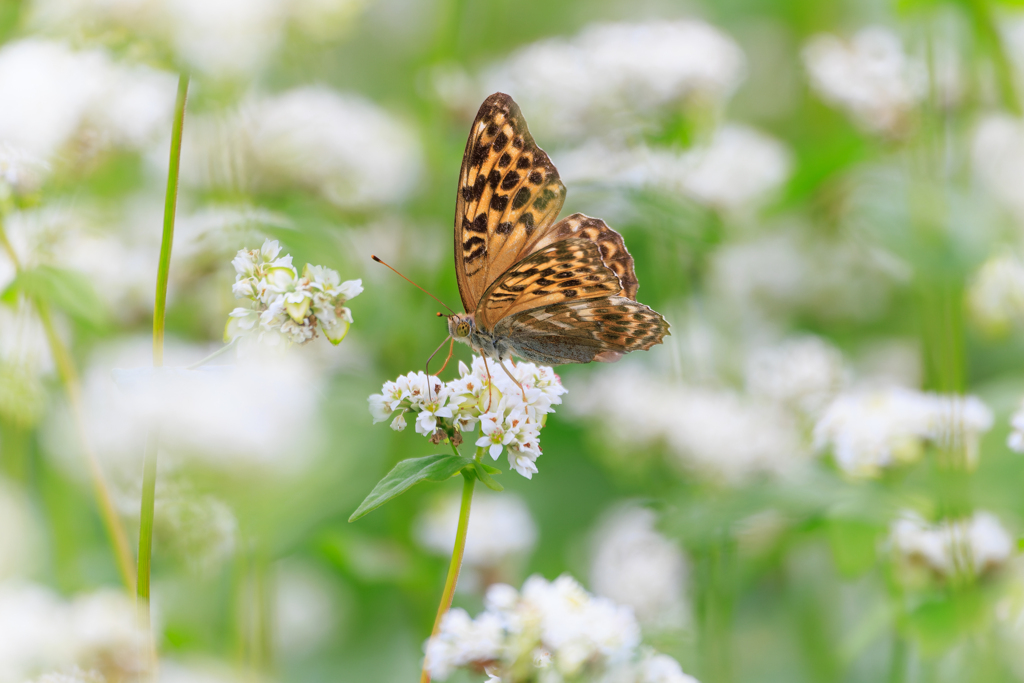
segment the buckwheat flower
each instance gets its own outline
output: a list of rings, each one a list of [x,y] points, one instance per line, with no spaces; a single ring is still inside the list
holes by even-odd
[[[150,636],[138,624],[137,611],[134,601],[122,592],[115,590],[103,590],[77,597],[71,604],[67,617],[75,650],[75,661],[79,664],[99,671],[112,680],[122,680],[143,675],[149,671],[150,660],[148,654]]]
[[[1011,255],[1003,255],[991,258],[984,263],[971,281],[967,294],[968,308],[974,319],[981,327],[990,333],[996,334],[1005,332],[1014,326],[1024,323],[1024,265],[1018,257]]]
[[[430,398],[419,406],[420,411],[416,419],[416,433],[428,436],[436,431],[438,423],[438,418],[451,418],[453,414],[451,408],[446,405],[448,398],[448,388],[442,385],[438,392],[431,392]]]
[[[582,140],[596,134],[614,134],[651,124],[657,113],[686,103],[720,105],[733,93],[745,76],[745,56],[732,39],[707,23],[696,21],[653,21],[649,22],[593,24],[573,38],[551,38],[524,47],[483,75],[489,93],[498,90],[511,94],[529,114],[531,127],[543,136],[566,140]]]
[[[845,109],[859,125],[871,132],[896,135],[906,132],[913,109],[924,96],[927,88],[927,71],[925,65],[905,54],[899,37],[888,29],[881,27],[870,27],[859,31],[848,43],[832,35],[820,35],[811,39],[803,50],[803,58],[812,86],[825,101]]]
[[[459,590],[479,591],[500,580],[517,569],[516,564],[530,553],[536,543],[537,528],[529,509],[524,501],[517,495],[506,491],[499,494],[482,491],[474,495],[463,559],[464,571],[459,583]],[[449,557],[455,540],[460,504],[460,495],[452,495],[438,498],[417,517],[414,526],[414,537],[418,544],[433,554]]]
[[[787,340],[777,346],[757,349],[750,354],[747,360],[745,376],[747,393],[780,403],[795,410],[800,414],[812,418],[818,416],[844,384],[846,377],[842,354],[833,346],[823,339],[813,336],[803,336]]]
[[[656,529],[656,514],[651,510],[633,505],[621,506],[607,515],[594,532],[594,548],[591,556],[590,575],[594,592],[633,609],[639,622],[645,627],[656,631],[681,627],[687,617],[687,603],[684,591],[689,571],[686,560],[677,544],[667,538]]]
[[[975,575],[982,575],[999,568],[1009,559],[1014,550],[1014,541],[995,515],[989,512],[977,511],[967,519],[947,519],[931,524],[914,512],[904,511],[891,528],[890,542],[897,559],[909,567],[922,566],[941,578],[948,578],[958,574],[969,573]]]
[[[193,119],[191,128],[186,128],[182,154],[182,180],[187,184],[245,191],[279,190],[283,188],[304,188],[345,209],[366,210],[401,202],[410,195],[420,175],[422,166],[420,143],[413,131],[403,122],[371,102],[357,96],[338,93],[323,87],[304,87],[266,98],[250,98],[236,112]]]
[[[976,462],[979,438],[992,424],[991,412],[976,397],[962,397],[928,394],[898,387],[857,391],[839,395],[829,406],[814,428],[814,440],[818,450],[830,446],[837,465],[848,474],[855,477],[877,476],[883,468],[902,463],[912,462],[921,457],[925,443],[930,442],[947,449],[963,449],[968,466]]]
[[[375,423],[392,418],[392,429],[401,430],[406,426],[405,412],[416,414],[416,432],[432,438],[442,432],[451,435],[468,433],[480,425],[480,435],[475,441],[476,447],[485,448],[494,460],[506,449],[511,468],[528,478],[538,471],[535,463],[541,452],[539,443],[540,431],[546,417],[560,401],[566,390],[551,368],[521,362],[514,369],[518,380],[511,380],[494,361],[486,361],[475,355],[471,367],[459,362],[459,377],[449,382],[420,373],[410,373],[384,385],[380,394],[370,395],[367,406]]]
[[[1013,414],[1010,419],[1011,432],[1008,437],[1007,444],[1010,449],[1020,453],[1024,453],[1024,401]]]
[[[499,616],[485,613],[475,620],[471,619],[466,611],[460,608],[455,608],[448,611],[442,619],[438,634],[430,639],[426,646],[426,667],[433,679],[446,680],[455,669],[469,664],[490,662],[499,658],[505,634]]]
[[[542,681],[591,680],[606,683],[686,683],[690,680],[670,664],[671,659],[650,661],[661,656],[640,647],[640,630],[630,610],[588,593],[570,576],[565,575],[550,583],[538,575],[528,578],[520,592],[506,584],[494,584],[487,591],[484,612],[473,620],[462,610],[454,610],[443,620],[439,633],[427,642],[426,667],[433,677],[443,681],[457,668],[487,672],[489,676],[505,681],[538,680]]]
[[[487,449],[489,455],[496,460],[503,450],[505,446],[515,439],[517,435],[517,431],[504,416],[503,407],[500,403],[498,412],[486,413],[480,417],[480,423],[481,435],[476,442],[476,446]]]
[[[338,344],[345,336],[352,318],[350,310],[344,305],[348,300],[362,292],[361,279],[342,283],[337,272],[324,267],[307,264],[300,278],[290,255],[280,256],[280,245],[275,241],[267,239],[259,250],[240,250],[232,262],[236,272],[236,282],[232,289],[236,298],[250,299],[252,308],[235,308],[229,315],[225,331],[225,342],[255,334],[257,341],[277,346],[283,340],[288,343],[303,344],[315,339],[318,325],[332,344]]]

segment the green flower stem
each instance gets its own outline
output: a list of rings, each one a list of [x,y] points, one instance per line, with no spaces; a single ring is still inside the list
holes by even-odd
[[[183,73],[179,77],[172,129],[162,237],[158,268],[153,323],[153,367],[161,367],[163,363],[166,302],[178,187],[182,134],[189,82],[189,76]],[[148,628],[150,621],[150,596],[151,564],[158,449],[158,428],[154,424],[148,433],[144,459],[144,470],[140,517],[140,528],[137,571],[137,601],[143,625]],[[155,662],[155,645],[153,655]]]
[[[460,512],[455,542],[447,577],[438,610],[430,637],[436,636],[440,628],[441,621],[450,608],[461,567],[465,548],[471,504],[476,477],[471,473],[463,472],[464,480]],[[430,683],[431,679],[425,661],[421,675],[420,683]],[[478,448],[475,458],[478,462],[484,449]],[[452,449],[457,456],[461,456],[456,446],[451,443]]]
[[[234,347],[238,340],[238,338],[236,338],[219,349],[213,352],[201,360],[186,367],[187,370],[194,370],[208,363],[218,357],[224,354]]]
[[[1003,103],[1009,112],[1020,117],[1024,112],[1016,89],[1014,71],[998,28],[991,4],[989,0],[968,0],[967,4],[969,12],[979,33],[989,43],[997,81]]]
[[[79,378],[72,357],[57,333],[48,304],[37,298],[34,302],[71,408],[74,426],[84,454],[102,520],[113,548],[118,569],[126,588],[133,593],[135,589],[133,564],[126,531],[112,501],[112,497],[96,455],[92,449],[86,428]],[[0,244],[7,253],[17,272],[21,271],[21,263],[8,238],[0,219]]]
[[[35,302],[61,379],[70,403],[74,425],[83,449],[103,522],[115,552],[115,557],[121,577],[129,591],[135,591],[132,556],[126,532],[112,501],[111,495],[98,460],[89,441],[86,428],[79,378],[71,357],[56,331],[48,305],[42,301]]]

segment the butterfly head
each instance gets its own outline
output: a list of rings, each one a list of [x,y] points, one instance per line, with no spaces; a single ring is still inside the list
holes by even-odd
[[[455,314],[448,316],[448,325],[449,333],[457,340],[463,340],[469,337],[475,327],[475,323],[473,314]]]

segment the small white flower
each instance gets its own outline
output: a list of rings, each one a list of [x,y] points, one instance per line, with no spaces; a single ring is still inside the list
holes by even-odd
[[[476,447],[487,448],[489,455],[496,460],[501,453],[505,445],[509,444],[516,436],[514,432],[508,429],[502,412],[492,412],[481,415],[480,420],[481,435],[476,442]]]
[[[948,519],[934,524],[926,522],[918,513],[905,511],[892,527],[890,538],[893,548],[900,560],[911,565],[922,564],[942,577],[949,577],[955,574],[967,572],[979,575],[1003,565],[1014,551],[1013,539],[993,513],[981,511],[966,519]]]
[[[375,394],[368,397],[369,409],[374,423],[382,422],[390,418],[395,409],[392,404],[392,402],[387,399],[385,395]]]
[[[405,412],[403,411],[397,415],[391,423],[390,426],[393,430],[398,431],[403,431],[407,425],[405,417]]]
[[[451,418],[453,414],[451,408],[446,405],[447,399],[447,390],[442,385],[438,391],[434,392],[430,400],[421,404],[419,413],[416,420],[416,429],[417,433],[428,436],[434,433],[437,428],[437,418]]]

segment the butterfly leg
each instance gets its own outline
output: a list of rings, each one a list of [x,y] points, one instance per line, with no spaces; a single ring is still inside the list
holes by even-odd
[[[502,368],[511,380],[518,386],[522,393],[522,397],[525,404],[527,401],[524,388],[521,384],[511,373],[505,365],[503,361],[498,361]]]

